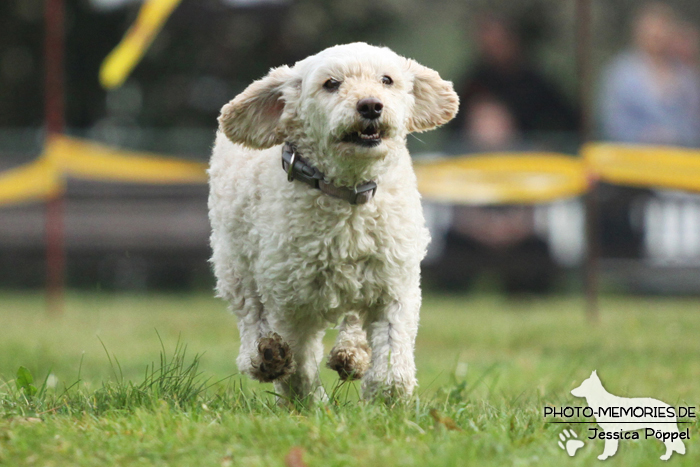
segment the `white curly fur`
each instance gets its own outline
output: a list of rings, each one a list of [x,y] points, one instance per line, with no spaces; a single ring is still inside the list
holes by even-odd
[[[458,99],[450,83],[439,78],[438,73],[386,49],[355,43],[332,47],[295,64],[271,70],[267,76],[255,82],[222,109],[217,136],[209,170],[212,261],[217,281],[217,295],[229,301],[231,309],[238,317],[241,345],[237,363],[239,370],[259,379],[261,352],[258,345],[261,338],[277,333],[292,351],[295,369],[292,375],[275,379],[276,390],[288,397],[325,397],[317,375],[324,348],[321,340],[326,328],[348,313],[356,313],[363,323],[345,323],[338,338],[344,350],[365,349],[355,357],[368,360],[367,336],[372,358],[362,380],[363,395],[370,398],[378,393],[409,397],[415,385],[414,346],[421,300],[419,267],[429,241],[406,139],[408,132],[429,130],[450,120],[457,111]],[[329,196],[298,181],[289,183],[281,167],[281,142],[293,142],[304,157],[337,185],[352,187],[372,179],[378,184],[376,196],[367,204],[355,205]],[[381,144],[371,148],[339,141],[345,133],[361,128],[363,120],[356,108],[360,98],[377,97],[385,105],[378,121],[384,133]],[[322,86],[331,77],[343,82],[337,91],[330,92]],[[384,75],[392,77],[393,85],[381,82]]]

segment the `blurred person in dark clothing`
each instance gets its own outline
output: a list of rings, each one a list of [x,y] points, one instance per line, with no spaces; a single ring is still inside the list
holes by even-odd
[[[450,290],[462,290],[468,288],[473,281],[485,275],[497,277],[505,292],[512,294],[527,292],[547,292],[552,286],[556,267],[549,255],[547,244],[536,232],[533,206],[526,205],[472,206],[457,205],[452,207],[452,221],[442,240],[443,249],[439,258],[422,266],[425,276],[439,287]],[[487,94],[473,97],[464,109],[463,133],[467,152],[498,152],[524,148],[515,118],[506,105]]]
[[[497,152],[533,149],[544,142],[535,140],[547,132],[574,132],[578,126],[578,114],[554,84],[550,81],[531,64],[523,50],[522,42],[512,25],[503,19],[493,16],[484,16],[478,23],[476,37],[478,56],[474,65],[456,88],[461,100],[461,111],[453,123],[454,135],[447,152],[456,154]],[[496,277],[507,293],[545,292],[551,289],[557,268],[550,255],[547,243],[536,231],[534,207],[526,205],[511,206],[453,206],[452,211],[452,222],[444,237],[444,248],[439,259],[424,267],[426,276],[435,280],[439,286],[450,289],[463,289],[484,274]]]
[[[568,131],[576,131],[578,124],[577,113],[556,86],[543,75],[528,59],[523,49],[522,42],[514,27],[505,20],[494,16],[485,16],[477,23],[476,40],[478,55],[474,65],[457,86],[463,108],[469,107],[473,101],[489,96],[503,104],[513,114],[516,130],[525,134],[529,132]],[[463,134],[465,122],[465,114],[454,126],[458,134]]]

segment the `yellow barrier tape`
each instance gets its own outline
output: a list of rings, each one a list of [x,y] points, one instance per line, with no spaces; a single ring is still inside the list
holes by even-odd
[[[63,188],[61,178],[49,161],[42,158],[33,163],[20,167],[6,171],[0,175],[0,205],[6,205],[19,203],[25,201],[46,199],[59,193]]]
[[[516,155],[508,153],[473,156],[464,156],[416,163],[415,168],[418,179],[418,187],[424,198],[441,202],[478,205],[493,204],[516,204],[550,202],[557,199],[576,196],[585,193],[588,187],[585,168],[581,160],[565,155],[546,153],[523,153]]]
[[[695,191],[700,191],[700,150],[674,147],[642,146],[599,143],[591,143],[583,147],[582,154],[590,170],[603,180],[610,183],[633,186],[666,188]]]
[[[63,136],[55,136],[48,139],[45,155],[52,162],[65,174],[80,178],[142,183],[164,184],[183,183],[206,183],[207,179],[206,170],[208,164],[162,157],[152,153],[125,151],[79,139]]]
[[[504,153],[450,158],[416,162],[415,167],[419,190],[426,199],[442,202],[477,205],[492,204],[520,204],[548,202],[585,193],[588,188],[587,174],[593,174],[608,182],[616,184],[700,191],[700,151],[673,147],[628,146],[616,144],[593,143],[583,147],[581,159],[554,153]],[[63,136],[53,136],[48,139],[43,156],[34,163],[0,174],[0,206],[35,199],[45,199],[63,190],[63,175],[89,179],[158,184],[187,183],[207,183],[206,163],[173,159],[146,152],[125,151],[80,139]]]
[[[57,135],[48,138],[42,157],[30,164],[0,173],[0,205],[4,205],[33,200],[46,199],[61,192],[64,188],[63,177],[70,176],[86,179],[155,184],[198,184],[207,182],[206,163],[188,161],[162,157],[152,153],[125,151],[80,139]]]
[[[121,86],[136,65],[140,60],[173,11],[182,0],[147,0],[142,6],[135,22],[115,49],[106,57],[101,66],[99,76],[103,88],[110,89]]]

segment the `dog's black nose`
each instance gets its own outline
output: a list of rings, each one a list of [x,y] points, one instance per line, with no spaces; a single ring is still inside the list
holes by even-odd
[[[378,99],[373,97],[365,98],[358,101],[357,106],[357,110],[363,118],[371,119],[378,119],[382,112],[383,106],[382,102]]]

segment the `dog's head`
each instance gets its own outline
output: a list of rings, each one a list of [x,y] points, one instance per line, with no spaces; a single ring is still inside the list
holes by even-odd
[[[589,396],[602,387],[602,384],[595,369],[591,374],[591,376],[585,380],[576,388],[571,391],[571,394],[577,397],[585,397]]]
[[[365,158],[381,158],[391,151],[392,146],[404,145],[407,133],[430,130],[451,120],[458,110],[458,98],[450,82],[441,79],[437,72],[396,54],[388,48],[380,48],[361,43],[355,43],[332,47],[299,62],[293,67],[284,66],[271,70],[267,76],[255,82],[224,107],[219,118],[220,128],[231,141],[261,150],[288,141],[312,149],[313,153],[351,156]]]

